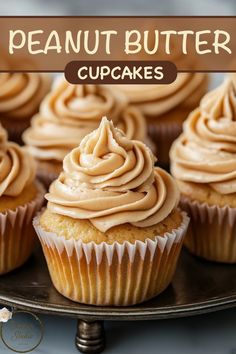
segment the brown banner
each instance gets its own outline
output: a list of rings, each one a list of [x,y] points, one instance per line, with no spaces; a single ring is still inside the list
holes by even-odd
[[[131,84],[135,81],[135,84],[169,84],[175,81],[177,74],[177,68],[173,63],[166,61],[113,61],[72,61],[65,67],[65,76],[68,81],[73,84],[94,84],[95,81],[98,84]]]
[[[142,60],[151,61],[170,61],[174,63],[179,71],[236,71],[236,42],[235,37],[236,17],[0,17],[0,47],[1,51],[0,66],[0,71],[63,71],[68,63],[72,61],[138,61]]]

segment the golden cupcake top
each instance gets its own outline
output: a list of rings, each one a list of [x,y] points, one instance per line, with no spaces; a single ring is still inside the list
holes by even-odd
[[[166,85],[159,84],[153,85],[116,85],[126,96],[131,104],[133,104],[139,108],[143,114],[149,117],[153,117],[161,115],[167,112],[181,104],[185,106],[190,106],[192,101],[199,97],[199,98],[204,94],[207,83],[207,78],[205,74],[200,73],[196,74],[186,73],[179,73],[176,79],[173,83]]]
[[[179,193],[175,181],[165,170],[153,167],[156,160],[149,148],[142,142],[128,139],[120,129],[114,128],[113,123],[104,117],[98,129],[87,135],[78,147],[74,149],[64,158],[63,171],[50,187],[50,191],[46,196],[49,210],[57,214],[68,216],[75,219],[87,219],[100,231],[105,232],[114,226],[129,223],[138,227],[146,227],[154,225],[164,220],[175,208],[179,200]]]
[[[173,144],[170,154],[172,165],[171,169],[174,176],[178,179],[186,182],[190,182],[206,184],[215,191],[221,194],[227,194],[236,193],[236,84],[232,77],[226,79],[219,87],[205,95],[197,109],[190,114],[184,125],[184,132]]]
[[[64,80],[60,79],[56,83],[50,94],[44,99],[41,105],[39,114],[33,117],[30,128],[25,131],[23,135],[23,139],[32,155],[41,160],[54,160],[62,162],[65,155],[73,148],[77,146],[85,136],[98,127],[102,117],[106,115],[132,139],[147,139],[147,133],[145,119],[139,110],[134,107],[128,106],[127,101],[122,93],[116,90],[112,90],[104,86],[98,85],[73,85]]]
[[[32,158],[24,149],[15,143],[7,141],[7,134],[0,124],[0,126],[0,186],[0,196],[6,196],[15,197],[19,196],[23,189],[33,181],[35,177],[35,166],[34,162]]]
[[[45,74],[31,73],[0,73],[0,113],[3,118],[20,119],[30,118],[38,109],[38,107],[42,99],[49,90],[51,84],[51,80],[49,76]]]

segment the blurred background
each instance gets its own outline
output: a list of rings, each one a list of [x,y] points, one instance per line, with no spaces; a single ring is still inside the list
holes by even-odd
[[[0,14],[3,15],[143,15],[202,15],[206,16],[219,15],[229,16],[236,15],[236,0],[164,0],[121,0],[117,1],[111,0],[31,0],[7,0],[9,1],[0,0]]]

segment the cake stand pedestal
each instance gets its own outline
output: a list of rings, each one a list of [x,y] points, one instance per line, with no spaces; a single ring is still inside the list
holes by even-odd
[[[85,353],[89,353],[94,354],[101,353],[105,347],[105,339],[104,332],[103,321],[90,321],[78,320],[78,322],[76,338],[75,342],[76,346],[80,352]]]

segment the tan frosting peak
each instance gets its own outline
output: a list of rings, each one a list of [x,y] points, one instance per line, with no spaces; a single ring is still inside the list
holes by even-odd
[[[39,104],[44,96],[49,91],[51,83],[50,77],[44,74],[22,73],[0,73],[0,112],[3,117],[4,118],[8,117],[14,119],[21,119],[30,118],[38,109]]]
[[[72,85],[65,81],[60,79],[54,86],[52,91],[44,100],[40,108],[40,113],[33,117],[31,127],[24,132],[23,139],[32,155],[39,159],[46,160],[53,160],[62,161],[65,155],[73,148],[79,145],[82,139],[93,130],[97,128],[103,115],[106,115],[115,122],[117,126],[124,130],[124,131],[130,139],[139,139],[144,140],[147,135],[145,119],[139,110],[134,107],[127,106],[127,101],[122,93],[116,90],[112,90],[104,86],[94,85]]]
[[[218,87],[214,90],[205,95],[201,102],[200,106],[202,112],[211,117],[218,120],[219,119],[236,120],[236,82],[230,77],[225,79],[225,81]]]
[[[130,223],[139,227],[147,227],[158,223],[168,216],[178,203],[179,195],[176,185],[171,176],[159,168],[154,168],[155,159],[150,149],[141,142],[129,140],[122,131],[114,127],[112,122],[103,117],[98,129],[86,136],[78,147],[73,150],[65,157],[63,165],[64,170],[52,184],[46,197],[49,209],[56,213],[80,219],[89,219],[93,225],[103,232],[116,225]]]
[[[7,141],[7,135],[4,129],[0,125],[0,197],[5,196],[16,197],[22,192],[24,188],[32,182],[35,176],[35,166],[34,162],[32,158],[23,148],[16,144],[12,142]]]
[[[142,112],[144,114],[150,117],[160,115],[166,113],[180,104],[187,105],[191,105],[191,102],[199,99],[204,93],[207,81],[205,74],[179,73],[175,81],[168,85],[120,85],[116,85],[126,96],[131,104],[136,105]]]
[[[172,147],[170,154],[172,162],[172,173],[178,179],[191,182],[207,184],[216,191],[222,194],[236,193],[236,102],[236,95],[235,84],[231,78],[225,80],[221,86],[206,95],[202,100],[199,108],[192,112],[184,125],[184,132],[175,142]]]

